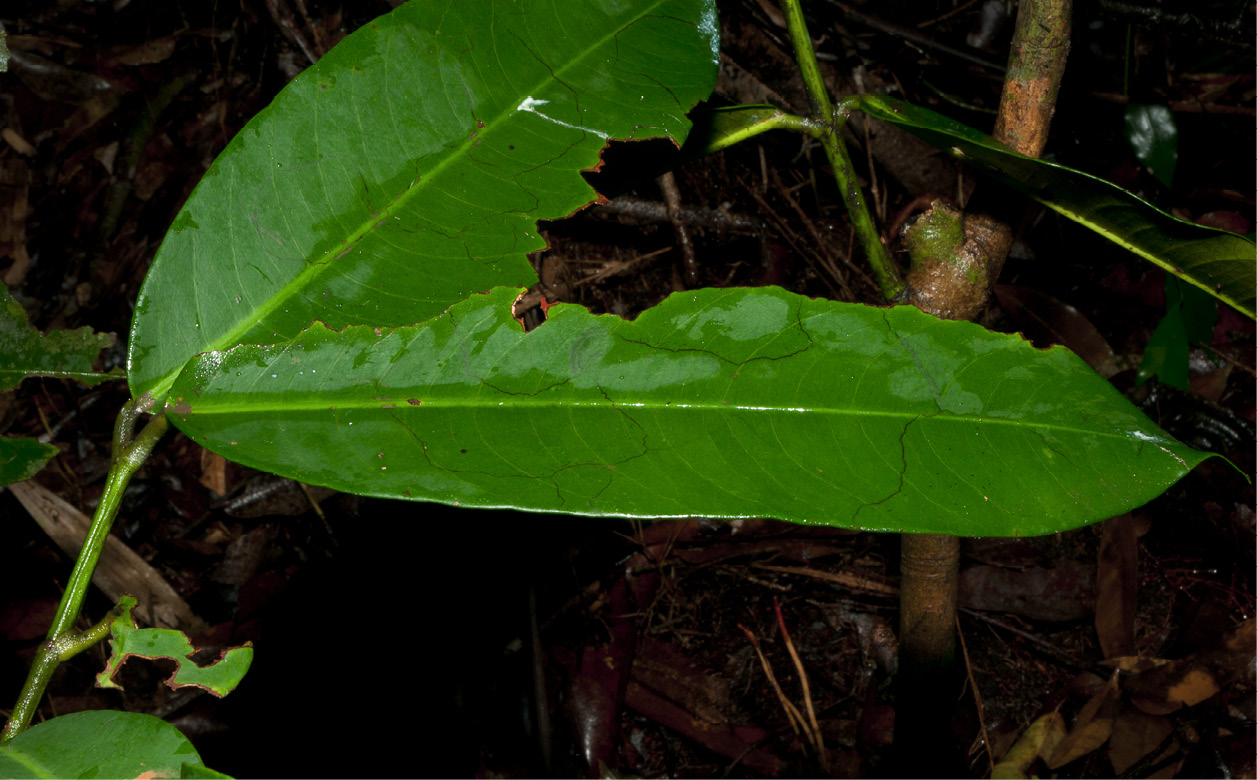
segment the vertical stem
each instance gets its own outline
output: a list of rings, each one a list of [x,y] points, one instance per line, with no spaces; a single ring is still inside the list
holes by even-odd
[[[9,720],[0,736],[0,744],[5,744],[28,727],[48,682],[59,663],[99,639],[95,634],[99,626],[84,634],[75,633],[73,628],[89,588],[92,576],[121,503],[124,491],[134,473],[146,459],[166,429],[168,422],[164,414],[154,417],[133,440],[132,433],[137,419],[151,404],[151,398],[142,396],[127,403],[120,412],[115,426],[111,467],[102,496],[62,597],[45,642],[38,652]]]
[[[55,638],[47,640],[38,648],[30,671],[9,720],[0,736],[0,745],[4,745],[28,726],[49,681],[58,664],[89,648],[109,635],[111,623],[118,614],[116,608],[89,630],[82,632],[66,632]]]
[[[48,640],[43,643],[37,651],[32,666],[9,719],[0,735],[0,746],[8,745],[10,741],[29,726],[46,687],[60,661],[60,655],[55,648],[55,640]]]
[[[824,84],[802,11],[800,0],[785,0],[787,26],[793,45],[796,62],[799,66],[807,95],[812,116],[818,120],[825,121],[833,115],[833,108]]]
[[[1071,24],[1072,0],[1021,0],[998,114],[993,137],[1020,153],[1032,157],[1039,157],[1046,143],[1069,48]]]
[[[958,593],[959,541],[956,537],[924,535],[902,535],[899,700],[896,712],[895,743],[920,752],[903,754],[905,774],[940,771],[937,766],[916,767],[920,754],[939,756],[946,752],[946,735],[937,722],[948,717],[942,707],[948,700],[948,672],[955,654],[956,604]],[[1021,0],[994,137],[1024,155],[1038,157],[1045,145],[1069,46],[1071,0]],[[992,218],[982,214],[981,227],[987,234],[989,282],[995,283],[1011,243],[1011,229]],[[923,743],[935,742],[933,749]]]
[[[956,605],[958,592],[959,540],[953,536],[921,534],[902,534],[901,540],[900,670],[928,674],[945,669],[953,660],[955,649]]]
[[[899,748],[895,770],[900,776],[966,777],[963,759],[956,749],[949,724],[957,693],[954,660],[956,641],[956,606],[958,593],[959,539],[953,536],[901,534],[901,562],[899,662],[896,684],[894,743]]]
[[[993,137],[1021,154],[1039,158],[1045,145],[1067,59],[1071,28],[1072,0],[1021,0]],[[992,285],[997,282],[1003,263],[1012,244],[1012,231],[1008,224],[1007,209],[993,203],[989,212],[997,218],[987,218],[991,232],[986,242],[992,248],[988,264],[988,277]]]
[[[854,230],[868,261],[875,280],[887,301],[894,301],[904,291],[905,285],[890,258],[865,201],[846,148],[840,137],[840,127],[831,125],[819,139],[833,170],[839,189],[852,221]]]
[[[821,143],[833,171],[839,190],[850,215],[855,232],[867,258],[874,276],[886,300],[895,300],[903,291],[905,286],[891,261],[863,196],[853,166],[840,134],[850,109],[841,103],[837,112],[825,88],[803,15],[800,0],[785,0],[784,4],[789,31],[809,102],[810,111],[808,132]]]
[[[166,429],[168,422],[164,415],[155,416],[132,441],[131,434],[136,421],[142,412],[136,400],[126,403],[117,418],[114,435],[112,461],[105,488],[48,634],[50,640],[73,628],[90,585],[90,581],[119,508],[125,490],[135,472],[146,459]]]

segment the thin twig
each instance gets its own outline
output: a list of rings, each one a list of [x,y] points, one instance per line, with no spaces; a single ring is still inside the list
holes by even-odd
[[[985,725],[983,705],[980,692],[973,675],[971,662],[959,620],[958,614],[955,623],[969,684],[972,690],[981,734],[981,739],[988,758],[989,767],[995,767],[995,761],[990,741],[989,734]]]
[[[822,769],[827,771],[827,753],[824,745],[823,738],[815,713],[807,674],[798,655],[786,626],[778,598],[774,595],[774,608],[779,626],[788,651],[798,673],[803,693],[804,701],[811,727],[809,734],[818,756],[818,761]]]
[[[916,24],[916,29],[923,29],[943,21],[963,12],[978,2],[978,0],[968,0],[968,1],[936,17]]]
[[[626,272],[630,270],[640,263],[671,251],[674,247],[669,246],[648,253],[637,255],[625,261],[612,261],[605,263],[601,269],[572,283],[572,287],[578,287],[583,285],[600,281],[606,278]]]
[[[1257,370],[1220,351],[1210,349],[1209,352],[1213,355],[1253,376],[1257,376]]]
[[[812,253],[798,243],[785,222],[759,193],[752,191],[752,195],[760,206],[772,219],[776,223],[777,235],[786,241],[797,254],[805,259],[812,268],[816,275],[829,289],[835,300],[855,300],[850,290],[843,287],[843,293],[838,290],[830,280],[830,275],[821,272]]]
[[[754,563],[754,567],[772,571],[789,574],[795,574],[828,581],[838,584],[850,589],[863,591],[889,598],[898,598],[899,590],[895,586],[845,572],[832,572],[804,567],[784,566],[779,566],[762,563]]]
[[[998,63],[946,44],[916,30],[902,26],[890,21],[858,10],[848,3],[829,0],[830,4],[839,7],[848,18],[865,26],[887,33],[948,56],[986,68],[995,72],[1004,72],[1004,67]]]
[[[869,127],[871,123],[866,121],[863,125],[864,144],[866,151],[866,157],[870,183],[869,184],[870,195],[873,202],[878,220],[884,225],[886,220],[885,206],[879,203],[879,197],[880,191],[874,159]]]
[[[287,39],[299,48],[307,59],[311,66],[318,62],[319,57],[298,29],[292,12],[282,0],[266,0],[265,4],[273,20]]]
[[[820,232],[813,221],[802,208],[774,172],[774,181],[777,185],[779,192],[796,213],[811,235],[816,247],[828,247],[832,245],[832,241],[828,241]],[[846,280],[828,254],[818,256],[837,282],[850,297],[846,300],[857,300]],[[848,268],[867,279],[868,277],[864,270],[852,261],[849,252],[844,255],[839,255]]]
[[[1014,634],[1030,643],[1043,652],[1057,661],[1077,671],[1095,671],[1101,668],[1077,658],[1071,654],[1040,638],[1027,631],[1018,628],[1004,621],[991,617],[971,608],[959,607],[957,610],[991,625]],[[1108,670],[1096,673],[1104,675]]]
[[[681,250],[686,284],[691,287],[697,287],[701,280],[697,258],[687,225],[679,217],[681,205],[679,192],[673,171],[668,171],[657,179],[666,205],[669,219],[673,226],[677,243]]]
[[[764,229],[764,223],[756,218],[741,214],[732,214],[719,210],[681,206],[676,210],[675,217],[670,214],[667,206],[663,203],[626,196],[621,196],[598,206],[594,213],[598,215],[613,214],[654,221],[667,221],[674,218],[688,224],[720,230],[742,231],[756,233]]]
[[[314,40],[316,52],[320,58],[328,51],[329,47],[322,30],[321,26],[315,25],[310,16],[306,7],[305,0],[295,0],[295,4],[307,27],[310,31]]]
[[[785,711],[791,727],[796,735],[806,731],[806,725],[799,710],[787,699],[778,682],[767,659],[762,650],[754,633],[749,629],[739,624],[738,626],[747,636],[758,656],[767,677]]]

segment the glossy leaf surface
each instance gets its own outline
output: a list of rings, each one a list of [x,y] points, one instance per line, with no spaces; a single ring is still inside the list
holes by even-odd
[[[32,727],[16,736],[8,746],[0,747],[0,776],[11,778],[117,778],[203,776],[203,764],[195,748],[177,728],[152,715],[106,710],[91,710],[56,717]]]
[[[1127,140],[1136,156],[1152,175],[1168,188],[1172,187],[1178,156],[1178,130],[1172,111],[1166,105],[1130,103],[1124,113],[1124,127]]]
[[[870,115],[899,126],[1023,192],[1057,212],[1084,225],[1238,309],[1248,316],[1257,319],[1257,245],[1248,238],[1179,220],[1109,182],[1057,164],[1022,156],[1005,148],[986,135],[932,111],[884,96],[863,94],[850,103]]]
[[[710,92],[717,71],[718,31],[713,0],[626,0],[602,3],[541,0],[514,3],[423,0],[406,4],[354,33],[294,81],[237,135],[208,171],[168,233],[141,292],[130,340],[129,380],[135,396],[150,390],[159,399],[189,358],[203,351],[285,340],[318,320],[334,327],[356,324],[395,326],[420,323],[470,294],[501,284],[532,284],[536,278],[525,254],[545,248],[535,222],[566,216],[596,199],[579,172],[596,166],[607,139],[684,138],[690,126],[685,113]]]
[[[972,323],[940,321],[911,307],[879,308],[803,298],[776,288],[679,292],[632,323],[565,304],[549,309],[550,320],[526,335],[509,313],[519,289],[473,296],[427,324],[392,330],[357,327],[338,332],[316,325],[289,343],[210,353],[189,364],[167,398],[170,418],[197,442],[249,466],[356,493],[484,507],[507,507],[591,515],[765,517],[868,529],[970,535],[1042,534],[1071,528],[1141,506],[1206,457],[1170,439],[1076,356],[1064,349],[1037,350],[1017,336],[992,333]]]
[[[176,663],[175,671],[166,682],[171,689],[192,686],[199,687],[220,698],[235,689],[251,666],[253,655],[252,644],[224,649],[216,661],[203,665],[197,664],[190,659],[197,652],[185,634],[174,629],[138,628],[131,613],[138,601],[132,596],[123,596],[119,603],[120,611],[110,622],[110,642],[112,651],[104,669],[97,677],[97,686],[103,688],[122,688],[112,679],[131,655],[149,659],[170,659]]]
[[[49,460],[59,454],[59,449],[55,445],[41,443],[37,439],[9,437],[0,437],[0,485],[6,485],[27,480],[41,470]]]
[[[93,370],[92,365],[100,351],[111,344],[113,337],[106,333],[97,333],[86,327],[70,330],[54,330],[45,335],[31,326],[25,311],[4,286],[0,284],[0,391],[16,387],[24,378],[38,376],[68,378],[77,380],[90,386],[121,374],[117,371],[102,374]]]

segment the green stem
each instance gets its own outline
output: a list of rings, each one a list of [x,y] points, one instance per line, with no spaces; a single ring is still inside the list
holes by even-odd
[[[125,490],[133,474],[146,459],[167,427],[167,417],[158,415],[132,440],[132,434],[136,421],[152,400],[143,396],[125,404],[118,416],[115,427],[111,467],[104,490],[48,635],[50,640],[73,628],[90,585],[90,581],[119,508]]]
[[[833,170],[836,182],[849,213],[857,237],[864,251],[874,277],[886,301],[895,301],[904,291],[906,286],[888,254],[880,233],[866,204],[850,157],[840,135],[841,124],[836,123],[819,139]],[[844,123],[847,113],[841,115]]]
[[[28,727],[48,682],[59,663],[65,661],[86,650],[109,636],[112,623],[120,612],[116,607],[92,628],[82,632],[71,631],[44,642],[37,650],[30,672],[9,720],[0,736],[0,745],[6,745],[19,733]]]
[[[159,413],[133,439],[132,435],[137,419],[152,405],[152,399],[146,395],[126,403],[119,414],[115,427],[111,468],[95,514],[44,644],[39,650],[14,710],[0,737],[0,744],[5,744],[28,727],[48,682],[59,663],[92,645],[109,632],[107,625],[98,624],[86,633],[73,630],[89,588],[91,580],[130,479],[147,458],[168,426],[167,418]]]
[[[787,23],[812,113],[804,127],[795,128],[804,130],[821,143],[833,171],[839,190],[850,215],[855,232],[868,260],[873,274],[886,300],[896,300],[906,287],[889,256],[863,196],[851,159],[841,138],[841,131],[854,104],[845,100],[835,109],[825,88],[803,15],[800,0],[785,0]]]
[[[787,19],[787,27],[792,40],[796,62],[800,69],[812,115],[817,118],[827,118],[833,116],[833,108],[821,74],[816,56],[805,23],[800,0],[785,0],[785,8]]]

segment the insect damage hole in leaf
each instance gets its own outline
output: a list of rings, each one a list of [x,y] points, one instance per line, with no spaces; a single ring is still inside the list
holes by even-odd
[[[101,352],[114,342],[114,334],[94,332],[89,326],[70,330],[54,330],[44,334],[32,326],[25,310],[4,285],[0,283],[0,392],[17,387],[24,378],[39,376],[74,379],[90,387],[98,383],[121,375],[121,370],[116,368],[108,372],[98,372],[93,369],[93,363]]]
[[[645,0],[600,5],[544,0],[529,5],[411,2],[354,33],[294,81],[235,137],[188,200],[177,231],[167,235],[141,292],[130,340],[129,378],[133,392],[163,396],[184,364],[197,353],[291,338],[317,320],[334,329],[358,324],[389,328],[424,321],[470,294],[500,284],[531,284],[537,279],[525,255],[543,248],[536,221],[564,217],[598,198],[580,174],[596,166],[608,138],[686,137],[690,125],[685,112],[710,93],[717,70],[711,54],[714,11],[712,0]]]
[[[197,653],[184,633],[171,629],[139,629],[131,613],[138,601],[132,596],[125,596],[120,599],[115,616],[110,623],[110,630],[112,651],[104,670],[97,675],[97,685],[102,688],[121,688],[113,679],[127,659],[134,656],[150,659],[169,659],[175,662],[176,668],[166,683],[172,689],[190,686],[199,687],[218,697],[224,696],[236,687],[250,667],[253,656],[252,644],[247,642],[243,646],[227,648],[221,651],[219,658],[205,665],[198,664],[191,659]]]

